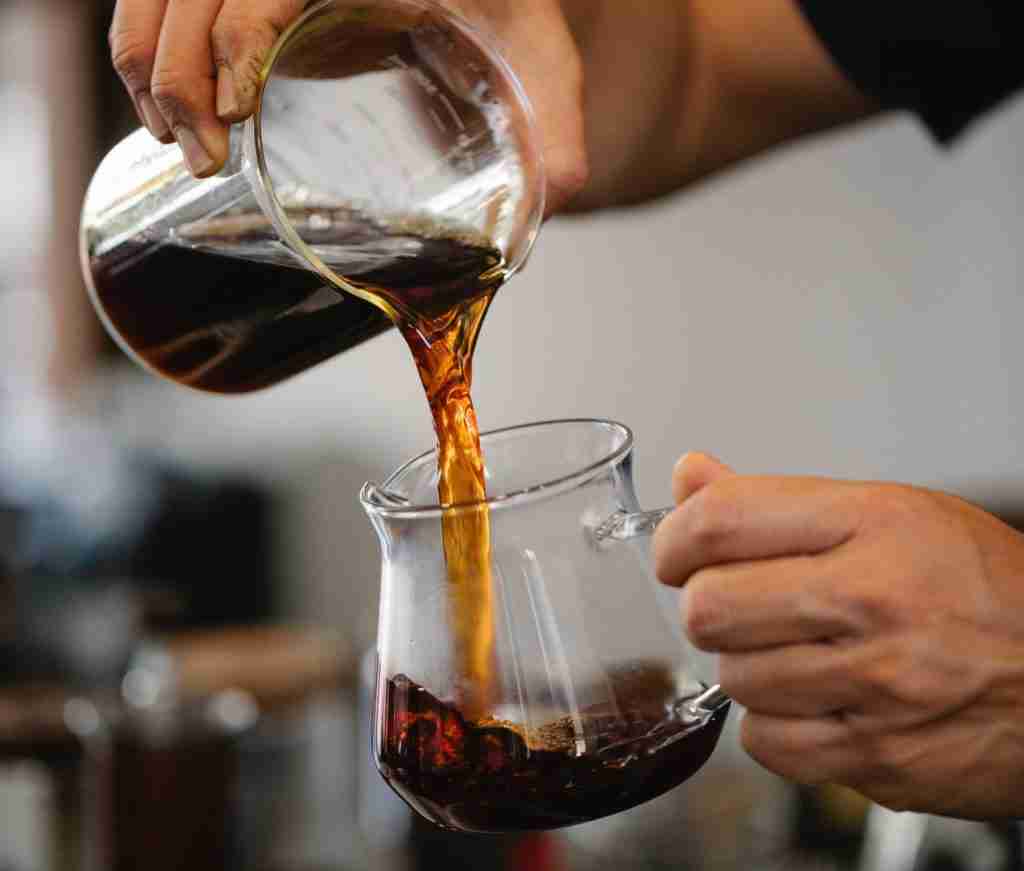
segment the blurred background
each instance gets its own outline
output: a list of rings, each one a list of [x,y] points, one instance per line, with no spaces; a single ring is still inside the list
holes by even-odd
[[[0,871],[77,868],[452,869],[1015,868],[1021,864],[1017,830],[886,813],[839,789],[798,790],[761,771],[737,748],[735,717],[711,764],[678,791],[630,813],[554,835],[527,839],[454,838],[416,824],[373,772],[366,733],[368,656],[375,639],[379,559],[376,540],[356,501],[359,487],[431,445],[432,433],[418,380],[397,335],[384,335],[272,390],[228,400],[184,390],[135,369],[105,338],[85,293],[78,260],[77,221],[85,186],[100,157],[137,123],[108,62],[106,32],[113,4],[104,0],[6,0],[0,3],[0,546]],[[743,471],[899,480],[950,489],[1019,524],[1024,514],[1021,402],[1014,386],[1024,363],[1021,257],[1024,109],[1019,103],[980,124],[952,152],[939,152],[913,122],[894,118],[782,150],[679,196],[643,208],[550,223],[527,270],[497,297],[477,355],[475,396],[483,428],[561,417],[609,417],[631,425],[637,435],[640,498],[651,507],[670,501],[669,472],[686,449],[709,449]]]

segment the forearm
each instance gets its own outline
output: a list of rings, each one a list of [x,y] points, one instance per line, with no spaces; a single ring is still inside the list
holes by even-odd
[[[583,59],[586,133],[591,179],[571,207],[582,209],[633,202],[671,191],[787,140],[861,118],[873,110],[873,104],[844,79],[792,0],[647,0],[641,11],[629,0],[564,0],[563,5]]]

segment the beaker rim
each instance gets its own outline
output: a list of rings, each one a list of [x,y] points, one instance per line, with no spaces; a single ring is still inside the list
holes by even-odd
[[[402,465],[381,484],[367,482],[361,490],[360,500],[365,510],[372,515],[392,519],[422,519],[454,512],[478,510],[486,506],[491,511],[516,507],[550,498],[583,487],[621,463],[632,452],[634,445],[634,434],[628,426],[612,420],[597,418],[570,418],[526,423],[483,432],[480,436],[482,450],[486,461],[488,443],[512,435],[561,427],[587,425],[613,431],[620,437],[616,446],[600,458],[566,474],[514,489],[483,500],[450,504],[414,504],[391,488],[414,468],[433,460],[432,467],[436,468],[437,447],[423,452]]]
[[[263,130],[265,85],[274,75],[278,62],[295,36],[300,33],[309,21],[346,0],[311,0],[301,14],[281,33],[264,62],[255,113],[246,121],[244,143],[256,181],[254,187],[257,198],[285,245],[308,267],[339,289],[379,308],[393,321],[402,320],[406,315],[395,307],[391,301],[369,291],[328,265],[297,232],[278,196],[267,161]],[[400,4],[440,15],[484,54],[492,68],[510,89],[529,134],[523,140],[532,160],[539,167],[538,186],[534,191],[529,214],[518,240],[505,254],[504,281],[508,281],[525,266],[541,229],[548,196],[547,179],[538,120],[522,81],[487,33],[457,11],[437,0],[394,0]]]

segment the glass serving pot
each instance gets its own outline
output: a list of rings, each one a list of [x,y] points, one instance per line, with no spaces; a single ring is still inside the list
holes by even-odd
[[[493,832],[552,828],[580,823],[624,810],[669,790],[694,774],[712,754],[727,715],[729,699],[700,673],[702,665],[682,634],[671,591],[661,588],[650,573],[647,538],[668,511],[640,512],[633,486],[633,436],[624,425],[598,420],[572,420],[527,425],[483,435],[490,499],[486,504],[438,507],[436,453],[423,454],[398,470],[382,485],[366,484],[361,499],[381,542],[382,576],[373,749],[380,773],[413,808],[439,826],[462,831]],[[452,591],[442,548],[442,515],[468,511],[490,512],[490,600],[477,603],[473,614],[492,643],[492,686],[483,708],[456,652]]]
[[[473,26],[431,0],[323,0],[312,5],[281,37],[266,64],[257,112],[251,120],[232,129],[230,157],[222,173],[202,181],[191,178],[178,147],[161,145],[141,129],[116,146],[98,168],[85,199],[81,227],[81,261],[93,303],[110,334],[134,360],[150,370],[191,387],[221,393],[240,393],[272,385],[380,333],[394,321],[431,309],[483,275],[511,276],[526,260],[542,219],[545,182],[539,140],[524,91],[508,66]]]

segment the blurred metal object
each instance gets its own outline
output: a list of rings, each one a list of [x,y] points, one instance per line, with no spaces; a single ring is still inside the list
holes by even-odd
[[[31,761],[19,761],[11,763],[0,763],[0,819],[4,819],[4,825],[0,827],[0,868],[16,871],[49,871],[56,866],[56,850],[53,836],[54,816],[52,809],[55,803],[53,784],[45,767]]]
[[[58,871],[104,871],[108,868],[104,833],[107,817],[105,781],[109,770],[109,753],[101,715],[93,702],[70,695],[60,687],[39,684],[0,688],[0,775],[8,789],[22,785],[22,828],[10,829],[6,855],[18,855],[24,867]],[[32,795],[48,797],[46,803],[24,803]]]
[[[347,860],[353,848],[344,834],[344,821],[330,789],[351,775],[349,760],[340,753],[324,753],[319,738],[338,739],[340,711],[337,701],[352,669],[346,644],[329,634],[290,626],[255,626],[214,631],[182,633],[142,646],[121,684],[125,710],[115,729],[114,817],[111,828],[115,856],[114,869],[254,869],[303,867]],[[319,818],[338,814],[321,826]],[[341,832],[341,842],[326,836]]]
[[[123,706],[118,710],[113,728],[112,814],[110,818],[111,868],[115,871],[190,869],[206,871],[241,868],[235,836],[233,815],[238,764],[238,738],[259,719],[255,701],[246,698],[221,701],[217,698],[201,701],[184,699],[180,691],[177,663],[171,653],[158,644],[141,647],[122,683]]]
[[[1020,867],[1020,831],[1016,824],[1000,826],[980,822],[912,813],[897,813],[876,805],[870,809],[859,871],[930,871],[937,868],[965,871],[1017,871]]]
[[[928,817],[918,814],[899,814],[875,805],[869,812],[860,871],[912,871],[916,870],[928,823]]]

